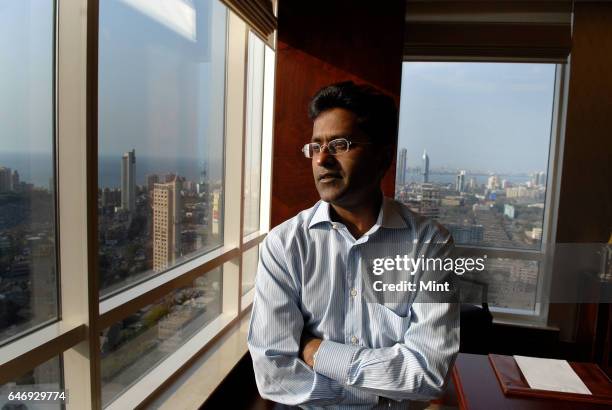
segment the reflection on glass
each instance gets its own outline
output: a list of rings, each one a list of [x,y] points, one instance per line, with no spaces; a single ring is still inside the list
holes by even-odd
[[[261,155],[263,112],[264,64],[264,56],[265,48],[264,43],[250,31],[248,44],[247,89],[246,130],[244,189],[244,236],[259,230],[260,195],[261,181]]]
[[[105,329],[101,334],[101,371],[103,404],[108,404],[157,365],[161,361],[173,353],[206,325],[220,315],[222,306],[222,268],[220,267],[195,279],[192,286],[179,289],[174,291],[155,303],[120,321]]]
[[[9,394],[23,393],[27,394],[37,392],[59,392],[63,385],[61,378],[60,361],[60,357],[55,357],[10,382],[0,386],[0,409],[16,409],[49,410],[62,408],[60,400],[51,401],[15,400],[9,400]],[[42,395],[37,395],[38,399],[42,399]]]
[[[56,319],[58,313],[57,298],[56,237],[55,212],[53,90],[54,60],[54,1],[7,0],[0,5],[0,58],[2,70],[0,77],[0,169],[0,345],[37,326]]]
[[[488,285],[487,299],[490,304],[496,307],[532,311],[535,309],[538,275],[540,265],[538,261],[501,258],[488,258],[485,265],[486,269],[478,275],[478,279],[485,280]]]
[[[456,243],[518,249],[541,249],[552,111],[554,96],[555,64],[443,63],[403,63],[400,124],[395,197],[417,212],[437,219],[451,231]]]
[[[100,3],[99,84],[99,263],[101,294],[105,295],[222,245],[225,59],[226,49],[226,8],[216,0],[168,1],[109,0]]]
[[[245,294],[254,287],[255,279],[257,271],[259,259],[259,246],[253,247],[245,252],[244,251],[243,257],[242,276],[241,295]]]

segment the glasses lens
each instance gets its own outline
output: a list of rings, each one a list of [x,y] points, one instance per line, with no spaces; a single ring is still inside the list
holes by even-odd
[[[303,153],[306,158],[312,158],[315,152],[315,146],[318,144],[311,143],[309,144],[305,144],[302,150]]]
[[[348,141],[345,139],[338,139],[331,141],[329,144],[329,149],[331,154],[343,153],[347,151],[349,146]]]

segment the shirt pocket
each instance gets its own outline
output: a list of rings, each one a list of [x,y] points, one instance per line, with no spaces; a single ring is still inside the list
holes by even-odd
[[[404,336],[410,325],[411,319],[411,311],[410,307],[405,305],[391,306],[388,307],[382,304],[374,303],[366,303],[369,319],[369,331],[372,347],[373,348],[393,346],[395,343],[404,343]]]

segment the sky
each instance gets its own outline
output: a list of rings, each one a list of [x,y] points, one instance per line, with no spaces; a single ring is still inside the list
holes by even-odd
[[[218,3],[205,0],[106,0],[100,3],[99,110],[99,155],[119,158],[123,152],[136,149],[137,156],[211,159],[222,155],[225,69],[225,8]],[[403,65],[399,148],[408,148],[408,167],[420,166],[422,153],[426,149],[429,155],[431,168],[446,167],[507,173],[526,173],[546,170],[554,89],[554,65],[483,63],[410,63]],[[3,74],[0,78],[0,154],[14,152],[50,152],[52,144],[52,63],[53,3],[49,0],[1,0],[0,5],[0,64]]]
[[[0,0],[0,81],[0,152],[51,152],[53,137],[52,104],[53,94],[52,90],[53,72],[53,2],[49,0],[26,1],[22,0]]]
[[[528,173],[547,169],[554,90],[555,64],[405,62],[403,66],[400,111],[399,149],[407,148],[407,167],[422,166],[422,156],[425,149],[430,159],[430,168],[443,167],[504,173]]]

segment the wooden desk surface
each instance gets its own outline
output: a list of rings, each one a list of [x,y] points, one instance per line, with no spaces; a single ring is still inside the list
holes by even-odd
[[[530,399],[504,396],[502,390],[486,355],[477,355],[460,353],[453,368],[452,376],[456,391],[460,409],[465,410],[570,410],[610,410],[610,406],[599,404],[594,404],[571,402],[560,400]]]

